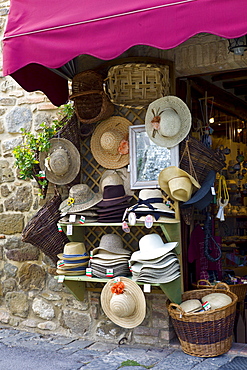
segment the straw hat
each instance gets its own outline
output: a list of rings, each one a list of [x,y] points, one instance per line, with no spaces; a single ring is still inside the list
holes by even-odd
[[[102,308],[107,317],[116,324],[122,327],[127,328],[133,328],[141,324],[145,317],[146,313],[146,303],[144,294],[141,289],[136,283],[129,279],[125,277],[121,277],[109,280],[102,290],[101,295],[101,302]]]
[[[108,185],[117,185],[121,184],[124,186],[125,192],[128,195],[134,195],[134,191],[130,189],[130,172],[128,172],[126,167],[121,168],[112,170],[106,170],[102,175],[100,180],[99,187],[102,193],[103,193],[104,187]]]
[[[72,261],[76,259],[77,263],[81,263],[88,261],[86,260],[89,260],[89,256],[87,252],[86,251],[85,244],[81,242],[70,242],[65,244],[63,252],[57,255],[59,259],[64,260],[68,260]]]
[[[213,198],[211,188],[214,184],[216,176],[216,172],[214,170],[210,170],[208,174],[201,187],[189,200],[181,205],[181,207],[193,206],[194,205],[197,209],[202,210],[208,206],[209,205]]]
[[[201,299],[202,303],[205,303],[207,300],[211,307],[211,309],[215,309],[223,307],[231,303],[232,301],[231,297],[224,293],[212,293],[205,296]]]
[[[158,182],[160,187],[171,199],[180,201],[184,202],[188,201],[191,197],[193,190],[193,186],[199,189],[201,187],[199,183],[189,174],[185,171],[175,166],[169,166],[161,171],[158,178]]]
[[[125,166],[129,163],[129,152],[128,145],[129,127],[133,124],[125,118],[118,116],[113,116],[108,119],[103,121],[97,126],[92,135],[91,140],[91,150],[94,157],[99,164],[105,168],[114,169],[121,168]]]
[[[200,301],[197,299],[190,299],[181,303],[180,306],[185,312],[196,312],[201,310],[202,309],[202,305]]]
[[[103,251],[103,253],[108,252],[117,255],[122,255],[127,256],[125,255],[130,255],[131,251],[129,251],[123,248],[123,243],[122,239],[119,235],[115,234],[104,234],[101,238],[100,240],[99,247],[94,248],[91,252],[91,255],[95,255],[98,253]]]
[[[62,202],[59,207],[59,210],[63,212],[63,213],[68,212],[78,212],[89,209],[91,207],[95,205],[100,201],[102,200],[102,194],[100,193],[95,193],[91,190],[87,184],[78,184],[73,186],[72,186],[69,191],[69,197]]]
[[[68,184],[74,180],[79,172],[80,168],[80,154],[78,150],[73,143],[66,139],[62,138],[54,138],[50,140],[50,149],[46,152],[40,152],[39,158],[41,171],[44,169],[47,180],[54,184],[63,185]]]
[[[130,261],[135,260],[133,261],[146,260],[153,259],[162,256],[166,254],[175,248],[178,244],[179,243],[175,242],[164,243],[162,239],[159,234],[151,233],[153,234],[148,234],[143,236],[139,241],[139,249],[141,250],[134,252],[131,256]]]
[[[145,121],[145,128],[148,135],[151,140],[156,144],[160,146],[170,148],[180,143],[188,134],[190,130],[191,126],[191,114],[189,109],[187,105],[179,98],[175,96],[166,96],[156,100],[150,104],[147,110]]]
[[[164,201],[161,190],[159,189],[141,189],[139,193],[139,199],[137,204],[129,208],[129,211],[142,212],[146,212],[147,210],[152,213],[152,211],[155,212],[155,211],[167,213],[174,217],[175,217],[175,212],[164,203]]]

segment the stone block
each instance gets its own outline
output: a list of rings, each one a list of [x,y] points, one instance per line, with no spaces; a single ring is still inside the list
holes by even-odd
[[[147,336],[148,335],[154,337],[158,337],[159,335],[159,329],[157,328],[151,328],[144,326],[136,326],[138,327],[134,328],[133,332],[134,334]]]
[[[20,137],[16,137],[8,140],[4,140],[2,143],[2,147],[3,153],[5,153],[9,151],[12,151],[14,148],[22,143],[22,138]]]
[[[20,287],[25,291],[31,290],[32,289],[36,289],[40,290],[43,289],[45,283],[46,273],[43,267],[40,266],[36,264],[29,262],[25,262],[21,267],[18,272],[19,282]]]
[[[30,108],[28,107],[14,107],[11,111],[6,114],[5,118],[6,124],[6,128],[9,133],[20,133],[22,128],[28,131],[32,130],[31,129],[32,121],[32,112]]]
[[[5,263],[4,266],[3,270],[6,278],[7,279],[11,277],[12,277],[12,278],[16,276],[18,269],[18,267],[13,265],[10,263]]]
[[[20,213],[13,213],[9,214],[5,213],[7,214],[2,214],[0,220],[0,234],[12,235],[13,234],[21,233],[23,229],[24,225],[24,215]]]
[[[13,249],[6,251],[6,257],[10,260],[18,261],[19,262],[39,260],[40,250],[36,247],[35,247],[30,244],[20,249]]]
[[[32,187],[30,186],[22,186],[17,188],[16,194],[12,197],[4,201],[4,204],[6,211],[17,211],[24,212],[29,211],[32,205],[33,198],[32,193]]]
[[[24,318],[28,316],[29,308],[28,299],[25,293],[19,292],[8,292],[5,297],[7,306],[10,311],[11,314],[16,316],[23,317],[25,317]]]
[[[8,312],[5,310],[1,309],[0,312],[0,322],[6,324],[10,323],[9,322],[10,317],[9,312]]]
[[[16,280],[13,278],[11,277],[7,279],[2,282],[2,287],[3,295],[6,295],[6,293],[11,292],[16,290],[17,284]]]
[[[57,326],[56,323],[55,323],[51,321],[47,321],[45,322],[39,323],[37,326],[39,329],[46,330],[54,331],[55,330]]]
[[[122,338],[127,336],[129,331],[129,329],[121,328],[123,327],[118,326],[111,321],[107,320],[102,320],[97,324],[96,333],[97,336],[109,340],[119,341]]]
[[[89,331],[91,322],[91,318],[89,314],[70,310],[65,309],[62,311],[62,315],[60,321],[60,322],[62,326],[71,330],[71,332],[83,335]]]
[[[33,300],[32,309],[33,311],[36,315],[45,320],[49,320],[55,317],[55,312],[52,304],[46,302],[44,299],[40,298],[36,298]]]
[[[170,328],[166,330],[165,329],[161,329],[160,332],[160,337],[161,339],[166,341],[168,343],[173,339],[176,337],[176,336],[175,332],[173,328]]]

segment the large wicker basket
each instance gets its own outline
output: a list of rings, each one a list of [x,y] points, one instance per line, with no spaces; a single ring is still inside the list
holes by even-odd
[[[215,288],[209,289],[199,289],[185,292],[182,296],[182,301],[190,299],[200,299],[208,294],[218,292],[227,294],[233,301],[229,304],[221,308],[198,313],[185,313],[179,305],[167,301],[167,308],[172,320],[175,331],[181,344],[182,351],[193,356],[204,357],[214,357],[226,353],[231,348],[236,310],[237,296],[229,290],[227,284],[226,286],[228,290],[218,289],[216,284]]]
[[[80,73],[74,76],[72,83],[72,94],[69,99],[74,100],[75,106],[75,111],[78,118],[80,122],[88,124],[93,123],[109,118],[113,114],[114,110],[114,105],[110,101],[108,97],[105,93],[103,89],[103,77],[98,73],[92,70],[88,70]]]
[[[247,291],[247,284],[231,284],[233,285],[228,285],[230,291],[237,295],[238,299],[238,302],[243,302],[245,298]],[[202,289],[211,288],[215,287],[209,281],[205,279],[200,279],[202,280],[198,280],[197,283],[193,283],[192,286],[197,289]]]
[[[165,65],[160,65],[140,63],[139,64],[133,63],[115,65],[109,69],[107,77],[105,80],[105,88],[112,103],[121,106],[132,108],[140,109],[146,106],[153,101],[164,96],[169,95],[170,91],[169,66]]]
[[[26,225],[22,233],[22,240],[27,243],[29,243],[37,247],[46,255],[56,264],[58,259],[57,254],[62,253],[64,245],[69,242],[69,240],[64,232],[59,232],[58,230],[57,223],[60,217],[59,206],[62,200],[60,194],[55,194],[51,199],[47,201],[29,221]]]

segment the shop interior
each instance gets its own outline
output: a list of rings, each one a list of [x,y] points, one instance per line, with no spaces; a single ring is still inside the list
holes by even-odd
[[[177,80],[177,88],[178,96],[187,101],[191,109],[193,122],[191,132],[192,136],[217,152],[219,157],[224,161],[225,165],[217,174],[215,185],[215,194],[209,207],[202,210],[194,209],[190,222],[182,222],[182,238],[184,234],[187,241],[184,245],[183,252],[184,266],[184,290],[196,288],[198,280],[202,280],[201,284],[204,284],[203,280],[207,280],[212,284],[219,280],[227,283],[236,285],[247,282],[247,145],[247,129],[246,125],[247,115],[247,70],[238,70],[201,76],[191,76]],[[197,227],[204,228],[208,215],[211,219],[212,233],[215,241],[219,243],[221,251],[217,250],[211,252],[215,259],[206,263],[207,272],[203,271],[205,266],[203,262],[201,254],[193,255],[192,243],[193,233]],[[243,318],[246,298],[247,285],[241,287],[242,291],[239,308]],[[217,217],[220,209],[219,199],[223,202],[223,217]],[[240,342],[246,342],[239,330],[238,335]],[[180,218],[184,219],[182,211]],[[223,180],[225,185],[221,185]]]

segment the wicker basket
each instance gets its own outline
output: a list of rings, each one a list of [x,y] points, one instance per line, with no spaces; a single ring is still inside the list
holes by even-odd
[[[114,105],[110,101],[108,97],[105,93],[103,89],[103,77],[95,71],[91,70],[87,70],[78,74],[74,76],[72,83],[72,94],[70,99],[74,100],[75,104],[75,111],[78,118],[80,122],[89,124],[97,122],[109,118],[113,114],[114,110]]]
[[[170,91],[169,70],[169,66],[140,63],[141,64],[132,63],[127,64],[117,65],[109,69],[107,78],[105,80],[105,88],[112,103],[129,108],[141,109],[153,101],[163,96],[169,95]]]
[[[230,291],[237,295],[238,299],[238,302],[243,302],[245,298],[247,291],[247,284],[235,284],[231,285],[228,285]],[[211,288],[215,287],[207,280],[203,279],[197,281],[197,284],[193,283],[192,286],[197,289],[202,289]],[[205,284],[202,284],[203,283]]]
[[[70,241],[64,233],[58,231],[57,223],[60,217],[59,208],[61,201],[61,197],[59,194],[55,194],[50,200],[46,202],[44,206],[34,215],[26,225],[22,233],[22,240],[27,243],[29,243],[37,247],[45,254],[56,264],[58,259],[57,254],[62,253],[64,245]]]
[[[200,299],[208,294],[217,292],[226,294],[232,298],[232,302],[226,306],[214,310],[197,313],[185,313],[179,305],[167,301],[167,308],[172,320],[173,325],[181,345],[183,352],[184,352],[193,356],[204,357],[214,357],[226,353],[231,348],[236,310],[237,296],[229,290],[218,289],[217,285],[211,289],[199,289],[185,292],[182,296],[182,301],[190,299]],[[227,284],[225,289],[228,289]]]

